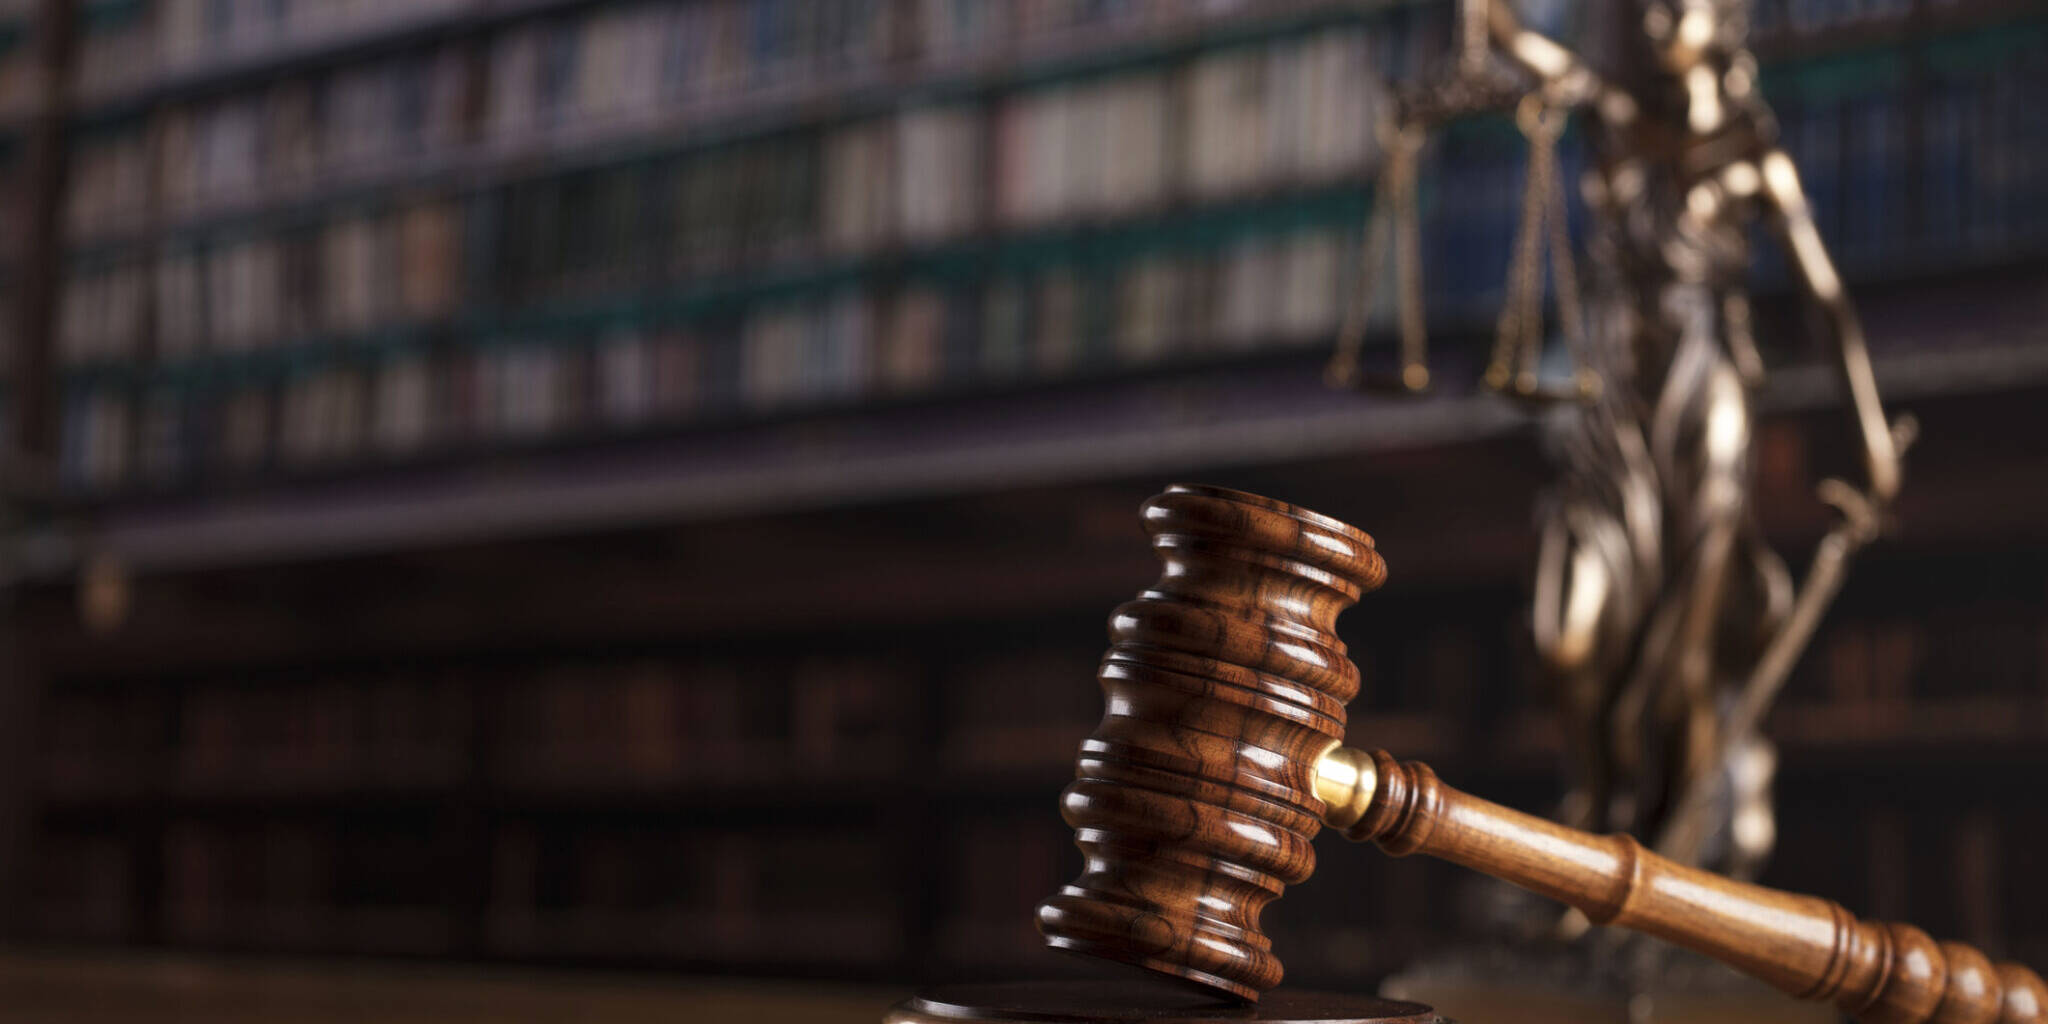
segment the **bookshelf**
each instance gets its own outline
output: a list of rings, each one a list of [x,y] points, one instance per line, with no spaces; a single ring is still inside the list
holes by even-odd
[[[1541,809],[1562,739],[1538,703],[1516,628],[1541,465],[1522,413],[1469,392],[1406,403],[1326,392],[1317,382],[1366,208],[1377,78],[1410,76],[1448,49],[1441,0],[845,0],[448,0],[385,3],[14,0],[1,3],[0,111],[0,180],[67,183],[0,269],[15,361],[0,396],[57,471],[10,627],[37,676],[0,692],[38,728],[0,814],[21,819],[8,940],[76,946],[394,957],[872,979],[1042,972],[1025,911],[1074,867],[1070,839],[1049,808],[1100,705],[1089,679],[1105,613],[1155,573],[1130,511],[1168,476],[1209,477],[1358,518],[1395,550],[1397,587],[1347,627],[1369,677],[1354,737],[1429,758],[1463,783]],[[1886,398],[1923,414],[1900,547],[1866,585],[1899,601],[1842,610],[1771,726],[1785,753],[1779,883],[1939,924],[1916,900],[1952,899],[1960,937],[2024,957],[2048,947],[2048,906],[2025,873],[2048,715],[2039,628],[2048,596],[2014,583],[1980,624],[1950,613],[2004,566],[2043,567],[2038,438],[2010,436],[2048,391],[2038,292],[2048,245],[2048,127],[2038,111],[2048,20],[2026,3],[1759,0],[1765,88],[1861,301]],[[1477,379],[1523,167],[1511,129],[1480,120],[1455,126],[1430,156],[1424,230],[1440,379]],[[1353,986],[1459,934],[1425,913],[1466,884],[1443,869],[1358,855],[1327,857],[1314,900],[1282,903],[1272,929],[1301,978]],[[1806,472],[1833,463],[1831,380],[1811,365],[1767,251],[1758,320],[1782,371],[1761,399],[1776,445],[1761,482],[1788,548],[1819,533]],[[1841,870],[1832,837],[1910,832],[1882,803],[1896,763],[2027,768],[1964,818],[1953,849],[1886,838],[1882,863]],[[129,614],[108,633],[81,625],[74,574],[96,557],[129,571]],[[14,92],[25,52],[62,69],[54,89]],[[1987,888],[1940,896],[1913,887],[1956,864]],[[1973,690],[1987,657],[2009,674]]]
[[[550,5],[545,12],[462,4],[308,34],[339,34],[330,54],[180,73],[214,91],[168,88],[148,105],[102,109],[82,100],[58,353],[66,491],[95,504],[177,486],[268,482],[569,443],[600,444],[690,428],[921,397],[964,401],[1000,389],[1295,350],[1329,336],[1365,206],[1376,76],[1411,71],[1442,49],[1441,5],[1274,2],[1199,8],[1134,3],[1012,15],[873,3],[839,21],[776,6],[741,31],[737,4]],[[1937,15],[1866,14],[1856,23],[1892,26],[1855,50],[1787,53],[1765,74],[1830,236],[1846,239],[1849,269],[1868,275],[1923,273],[1967,253],[2011,261],[2040,252],[2036,164],[2043,147],[2024,100],[2047,26],[1966,6]],[[1450,133],[1431,178],[1460,200],[1430,202],[1433,303],[1451,315],[1491,302],[1505,238],[1521,169],[1510,132],[1481,122]],[[135,7],[122,28],[87,31],[81,78],[93,80],[92,38],[199,31]],[[221,28],[227,52],[300,35],[287,24]],[[738,32],[754,43],[732,68],[690,48]],[[1774,30],[1785,39],[1829,33],[1810,17]]]

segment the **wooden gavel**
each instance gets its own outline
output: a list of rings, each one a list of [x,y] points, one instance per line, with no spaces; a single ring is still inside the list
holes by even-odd
[[[1595,922],[1631,928],[1711,956],[1800,998],[1825,1000],[1866,1022],[2015,1023],[2048,1020],[2048,991],[2035,973],[1956,942],[1937,943],[1912,925],[1861,921],[1831,901],[1734,881],[1656,856],[1625,834],[1594,836],[1469,796],[1441,783],[1427,766],[1342,746],[1346,702],[1359,691],[1359,673],[1333,629],[1338,613],[1384,581],[1386,568],[1369,535],[1344,523],[1281,502],[1220,488],[1175,485],[1143,505],[1143,522],[1166,569],[1153,587],[1114,611],[1100,676],[1106,716],[1080,749],[1075,781],[1063,792],[1063,812],[1086,859],[1082,875],[1039,906],[1038,923],[1048,945],[1137,965],[1252,1002],[1281,980],[1282,968],[1258,920],[1265,905],[1313,872],[1312,838],[1324,824],[1397,855],[1425,852],[1577,907]]]

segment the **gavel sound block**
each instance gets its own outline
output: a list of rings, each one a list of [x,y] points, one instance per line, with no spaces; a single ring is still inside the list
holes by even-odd
[[[1359,691],[1359,674],[1333,629],[1338,613],[1383,582],[1387,570],[1369,535],[1344,523],[1270,499],[1217,488],[1175,485],[1143,505],[1143,522],[1166,569],[1154,585],[1111,615],[1111,646],[1099,668],[1106,716],[1080,749],[1075,781],[1064,791],[1062,808],[1085,858],[1083,874],[1039,906],[1039,926],[1048,945],[1140,966],[1251,1002],[1281,981],[1282,968],[1259,924],[1263,907],[1314,870],[1311,840],[1324,824],[1397,855],[1423,853],[1461,864],[1576,907],[1597,923],[1629,927],[1711,956],[1800,998],[1824,1000],[1867,1022],[1962,1024],[2048,1022],[2048,988],[2025,966],[1992,963],[1972,946],[1934,940],[1908,924],[1862,922],[1833,902],[1730,880],[1660,858],[1626,835],[1593,836],[1475,798],[1442,784],[1427,766],[1343,746],[1346,702]]]
[[[1362,996],[1282,991],[1258,1004],[1228,1002],[1184,988],[1119,981],[1074,981],[952,986],[930,990],[889,1010],[883,1024],[1188,1024],[1444,1024],[1427,1006]]]

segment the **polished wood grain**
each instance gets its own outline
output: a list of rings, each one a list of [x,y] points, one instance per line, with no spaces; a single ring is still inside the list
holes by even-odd
[[[1346,702],[1358,691],[1358,673],[1333,631],[1336,615],[1385,579],[1385,567],[1369,535],[1332,519],[1264,498],[1213,488],[1175,486],[1143,506],[1144,523],[1166,568],[1158,583],[1111,616],[1111,647],[1098,672],[1107,703],[1104,719],[1084,745],[1061,807],[1085,856],[1083,875],[1040,906],[1038,923],[1049,945],[1132,964],[1251,1001],[1280,981],[1283,970],[1258,922],[1265,905],[1314,870],[1310,840],[1325,823],[1397,855],[1423,853],[1453,861],[1580,908],[1594,921],[1643,931],[1707,954],[1802,998],[1825,1000],[1871,1024],[2029,1024],[2048,1021],[2048,990],[2032,970],[1992,961],[1968,945],[1936,942],[1911,925],[1862,922],[1834,902],[1732,881],[1652,855],[1627,835],[1595,836],[1474,798],[1442,784],[1425,765],[1341,746]]]
[[[1152,587],[1114,611],[1109,630],[1112,644],[1097,673],[1106,699],[1106,716],[1080,749],[1075,781],[1063,793],[1062,810],[1085,857],[1083,874],[1039,907],[1039,927],[1050,946],[1131,963],[1249,999],[1279,983],[1283,971],[1259,925],[1260,912],[1286,885],[1309,877],[1323,806],[1312,792],[1315,757],[1344,735],[1344,703],[1358,691],[1358,672],[1332,630],[1338,613],[1384,579],[1385,568],[1369,536],[1342,523],[1268,499],[1218,488],[1174,486],[1142,506],[1143,523],[1166,569]]]
[[[1578,908],[1594,921],[1652,934],[1723,961],[1800,998],[1826,1001],[1870,1024],[2024,1024],[2048,1020],[2048,989],[2033,971],[2013,963],[1995,964],[1973,946],[1934,940],[1912,925],[1863,921],[1832,901],[1735,881],[1672,861],[1644,849],[1631,835],[1592,835],[1470,796],[1440,782],[1428,765],[1397,761],[1385,752],[1332,751],[1331,760],[1349,762],[1342,772],[1361,775],[1355,789],[1371,793],[1356,812],[1333,803],[1329,822],[1354,840],[1374,842],[1395,856],[1421,853],[1455,862]]]

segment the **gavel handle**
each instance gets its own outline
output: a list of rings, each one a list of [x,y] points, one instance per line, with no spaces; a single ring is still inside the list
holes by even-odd
[[[1427,765],[1340,746],[1324,754],[1317,764],[1317,793],[1326,803],[1325,821],[1357,841],[1372,841],[1392,855],[1422,853],[1460,864],[1580,909],[1594,922],[1634,929],[1710,956],[1799,998],[1826,1001],[1868,1024],[2019,1024],[2048,1021],[2048,988],[2034,971],[2011,962],[1994,966],[1982,952],[1963,943],[1935,941],[1912,925],[1861,921],[1833,901],[1768,889],[1678,864],[1645,849],[1628,834],[1594,835],[1484,801],[1442,784]]]

